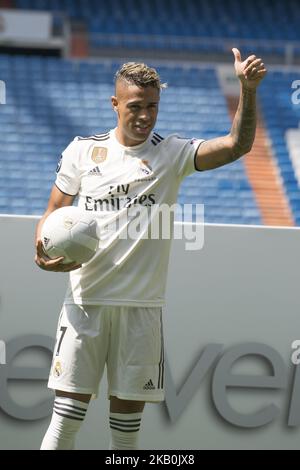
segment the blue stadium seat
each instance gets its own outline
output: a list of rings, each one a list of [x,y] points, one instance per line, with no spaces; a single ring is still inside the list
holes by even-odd
[[[171,0],[164,0],[145,2],[109,0],[111,2],[101,2],[94,0],[14,0],[16,8],[43,10],[66,13],[73,20],[80,20],[86,22],[90,34],[92,47],[120,47],[135,48],[197,51],[208,54],[212,52],[228,52],[222,42],[215,45],[209,38],[220,38],[256,40],[254,44],[255,50],[261,54],[270,53],[283,56],[285,50],[284,45],[280,41],[299,41],[300,8],[295,0],[253,0],[249,2],[240,2],[240,0],[228,0],[224,2],[217,0]],[[241,51],[245,54],[253,52],[253,46],[243,46]],[[276,45],[269,45],[266,39],[279,41]],[[116,33],[124,35],[121,45]],[[105,34],[104,38],[97,37],[97,33]],[[191,38],[195,39],[184,42],[183,40]],[[144,41],[143,36],[150,38]],[[200,39],[205,38],[205,43]],[[25,64],[21,62],[20,67]],[[39,64],[37,60],[37,69]]]
[[[286,194],[296,222],[298,225],[297,202],[300,198],[299,182],[296,180],[296,176],[291,161],[288,149],[285,135],[287,130],[297,128],[300,121],[300,107],[292,105],[291,96],[291,83],[299,78],[296,72],[287,73],[285,72],[269,71],[268,84],[263,83],[259,90],[261,104],[266,126],[272,141],[272,149],[278,165],[285,188]]]

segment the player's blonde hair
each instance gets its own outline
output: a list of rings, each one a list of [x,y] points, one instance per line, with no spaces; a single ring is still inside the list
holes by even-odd
[[[159,91],[167,87],[167,83],[162,83],[159,75],[155,69],[150,67],[143,63],[129,62],[124,64],[117,72],[115,76],[115,83],[120,80],[127,82],[129,84],[134,84],[138,86],[143,88],[151,86],[159,90]]]

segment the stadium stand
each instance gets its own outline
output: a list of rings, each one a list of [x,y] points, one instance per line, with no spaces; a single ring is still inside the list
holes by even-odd
[[[115,125],[115,118],[108,99],[112,92],[112,78],[122,59],[73,60],[34,56],[30,57],[0,54],[0,79],[7,84],[7,104],[0,107],[1,144],[0,173],[0,212],[16,214],[41,214],[45,207],[59,154],[75,136],[104,132]],[[155,56],[157,50],[205,52],[210,59],[213,52],[225,52],[229,61],[228,40],[237,41],[244,57],[248,52],[278,54],[283,62],[290,47],[294,58],[298,56],[300,61],[299,30],[300,9],[295,0],[255,0],[247,3],[236,0],[154,0],[150,2],[112,0],[108,2],[92,0],[10,0],[11,6],[21,9],[42,10],[66,14],[72,21],[84,24],[87,28],[91,46],[130,50],[137,47]],[[193,175],[183,182],[179,196],[179,203],[205,203],[205,222],[258,224],[265,223],[285,225],[300,224],[299,165],[297,161],[297,137],[293,137],[300,121],[300,106],[291,102],[291,83],[299,78],[297,71],[271,71],[259,90],[260,112],[256,154],[217,170]],[[227,133],[231,126],[232,111],[237,108],[233,98],[224,95],[216,66],[190,62],[179,63],[164,61],[157,67],[164,81],[169,82],[169,89],[162,94],[161,108],[156,129],[160,134],[178,133],[187,137],[202,137],[207,139]],[[275,173],[272,177],[264,182],[261,177],[269,172]],[[257,168],[260,154],[267,166]],[[275,205],[281,206],[279,217],[273,215]],[[255,179],[258,171],[262,174],[259,181],[252,180],[251,171]],[[79,37],[79,48],[85,43]],[[266,205],[260,201],[262,192]]]
[[[103,132],[115,125],[115,117],[111,109],[109,98],[113,92],[112,77],[120,63],[95,63],[83,61],[75,62],[53,58],[7,56],[1,55],[0,60],[1,77],[8,83],[7,104],[1,108],[1,130],[0,141],[1,151],[0,182],[0,211],[5,213],[26,214],[41,214],[46,204],[49,190],[53,181],[56,163],[62,151],[75,135],[89,135]],[[230,127],[230,122],[226,102],[219,85],[215,70],[211,68],[205,68],[174,66],[160,66],[159,71],[163,79],[169,83],[169,89],[162,94],[161,109],[157,126],[158,132],[162,134],[175,133],[189,137],[198,136],[206,139],[227,133]],[[193,175],[184,181],[179,196],[179,203],[205,203],[205,217],[207,222],[242,223],[260,223],[260,217],[251,188],[247,180],[242,162],[238,162],[217,170]]]
[[[290,72],[270,71],[267,83],[263,83],[260,89],[259,95],[262,106],[264,118],[268,133],[270,138],[273,151],[284,185],[285,189],[294,217],[296,225],[300,225],[300,198],[299,183],[296,177],[288,147],[288,143],[286,133],[291,129],[297,129],[300,122],[300,108],[299,104],[293,104],[292,99],[293,90],[292,83],[299,78],[298,72]]]
[[[300,180],[300,128],[296,129],[291,129],[287,130],[286,135],[287,144],[293,168],[295,172],[295,175],[299,186]]]
[[[296,0],[253,0],[249,2],[242,2],[238,0],[228,0],[224,2],[217,0],[152,0],[151,2],[135,0],[112,0],[108,2],[95,0],[15,0],[16,7],[26,9],[49,10],[53,12],[65,11],[73,21],[84,21],[90,34],[91,47],[120,47],[120,40],[124,48],[187,50],[208,53],[228,50],[226,42],[229,38],[250,41],[256,40],[255,48],[261,53],[284,54],[285,48],[283,41],[299,41],[299,33],[300,11],[296,6]],[[245,44],[244,49],[245,53],[252,51],[254,46]],[[213,43],[214,38],[223,38],[221,42]],[[299,43],[294,52],[300,56]]]

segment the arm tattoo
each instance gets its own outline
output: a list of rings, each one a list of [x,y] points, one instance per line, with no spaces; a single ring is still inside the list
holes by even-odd
[[[201,144],[198,150],[197,170],[207,170],[216,168],[226,164],[231,163],[250,151],[255,137],[256,121],[256,94],[255,90],[242,89],[238,106],[230,133],[226,136],[221,137],[209,140]]]
[[[231,133],[234,143],[234,147],[232,157],[234,160],[250,151],[255,138],[256,122],[256,90],[251,90],[243,89],[241,95],[238,108],[232,126]]]

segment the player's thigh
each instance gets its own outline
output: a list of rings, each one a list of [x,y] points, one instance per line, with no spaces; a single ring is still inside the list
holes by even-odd
[[[101,307],[96,306],[64,305],[62,311],[59,321],[57,332],[56,342],[48,386],[52,388],[66,392],[84,394],[97,394],[98,385],[103,373],[107,352],[109,334],[105,313]]]
[[[140,401],[163,401],[164,356],[162,322],[161,308],[143,308],[122,307],[114,310],[112,313],[112,324],[111,339],[109,347],[108,360],[108,375],[109,391],[110,395],[115,396],[120,399],[127,400],[125,399]]]
[[[110,396],[110,411],[114,413],[138,413],[143,411],[146,402],[142,401],[128,400],[120,399],[114,396]]]
[[[60,397],[69,398],[73,400],[81,401],[87,403],[89,403],[90,400],[92,395],[90,394],[84,394],[68,392],[60,390],[55,390],[55,393],[56,397]]]

